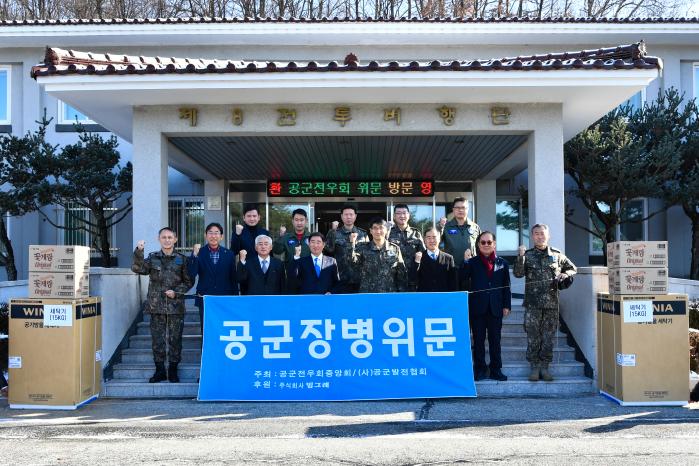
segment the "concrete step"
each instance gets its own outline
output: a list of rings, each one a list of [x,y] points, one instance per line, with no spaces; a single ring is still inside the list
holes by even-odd
[[[147,363],[152,362],[152,349],[147,345],[142,348],[129,348],[122,351],[122,362],[130,364],[135,363]],[[526,359],[526,347],[522,346],[501,346],[501,353],[503,362],[524,362]],[[562,361],[569,362],[575,361],[575,349],[561,345],[554,348],[553,361],[558,362]],[[198,363],[201,358],[201,352],[193,341],[188,342],[197,348],[183,348],[181,356],[183,363]],[[486,358],[489,353],[486,345]]]
[[[183,335],[201,335],[201,330],[198,318],[196,322],[192,321],[191,322],[185,321],[183,329]],[[137,324],[137,335],[150,335],[150,322],[141,322]]]
[[[199,316],[198,310],[199,309],[195,308],[189,309],[190,308],[186,309],[184,318],[185,322],[198,322],[200,321]],[[142,322],[149,323],[150,321],[150,314],[144,314],[144,321]]]
[[[149,335],[133,335],[129,340],[129,349],[152,349],[152,337]],[[182,349],[201,349],[202,339],[201,335],[183,335],[182,340]]]
[[[113,376],[113,381],[124,381],[145,382],[153,375],[155,367],[153,362],[148,363],[128,364],[118,364],[114,367]],[[178,374],[181,380],[185,380],[196,381],[199,377],[200,367],[200,363],[183,363],[178,366]]]
[[[476,388],[478,397],[510,397],[533,396],[566,397],[576,396],[575,395],[596,393],[594,381],[586,377],[580,376],[575,376],[571,377],[557,377],[551,382],[529,382],[526,377],[510,377],[506,382],[500,382],[492,380],[485,380],[476,382]]]
[[[508,381],[502,382],[487,380],[476,382],[477,397],[509,397],[534,396],[569,397],[582,394],[595,393],[594,381],[584,377],[560,377],[551,382],[529,382],[526,378],[512,377]],[[196,398],[198,390],[198,384],[192,381],[184,381],[174,384],[167,382],[158,383],[109,381],[103,384],[101,396],[110,398]]]
[[[106,382],[102,385],[101,396],[108,398],[196,398],[199,384],[194,380],[172,384],[168,382],[155,383],[141,382],[133,382],[113,381]]]
[[[113,374],[113,381],[121,381],[144,382],[153,375],[154,369],[154,365],[151,361],[150,363],[137,363],[129,364],[123,363],[115,366]],[[552,364],[550,368],[553,375],[559,377],[563,377],[584,376],[584,364],[577,362],[561,362],[556,364]],[[527,377],[529,374],[530,368],[528,363],[524,362],[517,363],[511,362],[509,363],[504,363],[502,370],[508,377],[518,378]],[[178,374],[182,380],[188,380],[195,381],[199,377],[200,365],[197,363],[184,363],[179,365],[178,370]]]

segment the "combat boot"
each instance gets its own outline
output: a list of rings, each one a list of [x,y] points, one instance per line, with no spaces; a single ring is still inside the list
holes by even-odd
[[[154,375],[149,379],[149,383],[157,383],[163,381],[167,379],[167,374],[165,370],[164,362],[156,362],[155,365],[156,369]]]
[[[544,381],[549,382],[553,381],[554,379],[550,372],[549,371],[548,365],[543,365],[540,371],[541,377]]]
[[[179,383],[179,378],[177,374],[178,363],[170,363],[168,369],[168,377],[167,377],[170,383]]]
[[[540,373],[539,367],[535,365],[531,365],[531,372],[528,378],[528,380],[534,382],[539,381]]]

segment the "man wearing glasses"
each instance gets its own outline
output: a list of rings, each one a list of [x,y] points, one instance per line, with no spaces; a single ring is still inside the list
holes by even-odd
[[[438,228],[442,234],[445,251],[454,257],[456,267],[460,268],[464,260],[464,254],[466,250],[470,250],[473,255],[476,250],[476,240],[481,233],[481,229],[475,222],[471,221],[467,218],[468,212],[468,205],[464,197],[456,197],[453,202],[453,219],[448,222],[445,216],[440,220]]]

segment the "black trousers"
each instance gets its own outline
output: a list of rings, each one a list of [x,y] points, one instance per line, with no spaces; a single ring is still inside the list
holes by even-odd
[[[491,370],[498,370],[502,368],[501,343],[502,317],[493,316],[490,308],[483,314],[470,313],[469,317],[473,338],[473,349],[474,371],[484,371],[487,367],[485,359],[485,344],[486,334],[488,340],[490,360],[489,366]]]

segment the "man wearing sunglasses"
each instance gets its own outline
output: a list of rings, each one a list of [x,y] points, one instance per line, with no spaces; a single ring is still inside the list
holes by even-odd
[[[553,343],[559,320],[559,289],[566,287],[572,281],[572,277],[577,271],[576,267],[560,250],[549,246],[549,227],[544,224],[535,224],[530,231],[535,248],[527,249],[523,245],[519,247],[518,256],[514,266],[514,276],[520,278],[525,277],[525,328],[527,335],[527,359],[531,366],[530,381],[538,381],[541,377],[545,382],[554,380],[548,368],[553,359]]]

